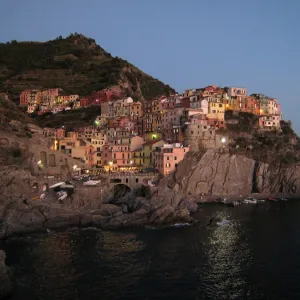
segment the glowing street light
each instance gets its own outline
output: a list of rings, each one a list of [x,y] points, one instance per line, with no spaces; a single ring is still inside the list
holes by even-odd
[[[222,143],[224,144],[226,142],[226,138],[223,137],[221,140]]]
[[[132,159],[130,162],[131,166],[133,163]]]
[[[73,168],[73,170],[76,170],[77,169],[77,165],[74,165]]]
[[[111,161],[110,160],[109,165],[112,166],[113,162]]]
[[[43,164],[42,163],[42,161],[40,160],[36,163],[39,165]]]

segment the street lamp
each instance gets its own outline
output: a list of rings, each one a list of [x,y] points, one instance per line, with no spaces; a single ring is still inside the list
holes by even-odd
[[[223,137],[221,140],[222,143],[224,144],[226,142],[226,138]]]

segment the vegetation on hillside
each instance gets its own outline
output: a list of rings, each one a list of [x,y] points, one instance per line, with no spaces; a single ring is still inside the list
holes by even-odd
[[[14,41],[0,44],[0,90],[5,92],[12,96],[16,96],[23,90],[27,88],[38,88],[36,89],[59,87],[69,94],[77,94],[84,96],[88,95],[92,92],[113,86],[119,85],[126,96],[132,96],[136,99],[146,98],[148,99],[175,92],[172,88],[144,73],[126,61],[117,57],[113,57],[101,47],[96,44],[95,40],[91,39],[79,34],[72,34],[66,38],[59,37],[54,40],[46,42],[20,42]]]
[[[0,93],[0,119],[3,119],[3,123],[5,119],[18,121],[22,123],[30,123],[31,119],[16,106],[12,101],[8,99],[6,94],[2,93]]]
[[[268,163],[279,164],[284,167],[296,163],[300,163],[300,143],[299,139],[293,130],[291,122],[281,121],[281,131],[260,131],[258,124],[258,116],[250,113],[228,111],[225,115],[225,120],[230,123],[226,123],[227,127],[226,133],[231,141],[229,146],[231,154],[243,154],[256,160]]]
[[[56,114],[49,113],[39,116],[36,114],[32,114],[31,116],[36,122],[39,126],[43,128],[45,127],[56,128],[64,126],[69,130],[80,127],[89,126],[93,125],[96,117],[101,114],[101,109],[97,106],[91,106],[91,107],[72,110],[64,111],[60,112]]]

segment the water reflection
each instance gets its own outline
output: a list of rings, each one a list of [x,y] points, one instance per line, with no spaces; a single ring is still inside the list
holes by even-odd
[[[250,259],[249,248],[246,241],[242,238],[238,222],[232,219],[231,222],[223,226],[212,226],[208,231],[207,241],[205,245],[204,250],[206,261],[204,264],[203,269],[198,269],[199,276],[201,276],[203,285],[208,295],[217,299],[242,299],[244,290],[243,287],[247,284],[243,275],[243,270]],[[233,216],[229,216],[223,211],[217,214],[216,218],[220,220],[229,219]],[[229,290],[231,291],[230,295],[226,295]]]
[[[14,275],[17,280],[16,287],[12,300],[59,299],[110,299],[173,299],[219,299],[247,299],[298,300],[300,292],[298,283],[300,276],[299,244],[300,220],[300,201],[279,211],[275,206],[243,207],[235,209],[215,206],[205,207],[199,216],[200,223],[196,226],[181,228],[171,228],[159,230],[125,230],[120,231],[80,230],[73,232],[62,232],[47,236],[40,236],[11,240],[7,242],[4,249],[7,253],[7,263],[14,268]],[[212,216],[221,220],[228,219],[232,221],[228,226],[206,225]]]
[[[76,234],[71,234],[63,233],[59,235],[50,235],[45,238],[40,240],[33,254],[37,259],[34,269],[40,284],[41,288],[38,290],[36,295],[38,299],[47,299],[52,297],[52,299],[64,299],[71,296],[76,298],[78,295],[76,285],[74,285],[74,281],[80,278],[81,274],[76,271]],[[66,289],[66,286],[71,289]]]

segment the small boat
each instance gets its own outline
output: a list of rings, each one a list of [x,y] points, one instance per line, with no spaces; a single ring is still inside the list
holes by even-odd
[[[75,184],[74,184],[71,182],[67,181],[63,183],[60,187],[60,189],[74,189],[76,187]]]
[[[251,197],[247,198],[246,197],[243,201],[243,203],[248,204],[257,204],[257,200]]]
[[[50,185],[50,189],[52,189],[56,192],[63,191],[61,190],[65,191],[69,191],[67,192],[72,193],[74,192],[75,184],[71,183],[73,182],[65,181],[67,182],[60,182],[55,184],[51,186]]]
[[[286,198],[280,198],[280,201],[288,201],[288,199]]]
[[[59,187],[66,182],[59,182],[49,187],[50,189],[54,189]]]
[[[221,221],[216,223],[218,226],[222,226],[230,224],[230,220],[227,220],[225,219]]]
[[[90,186],[94,186],[101,182],[101,180],[89,180],[84,182],[83,181],[83,185]]]
[[[276,198],[272,197],[271,197],[267,200],[274,201],[278,201]]]

